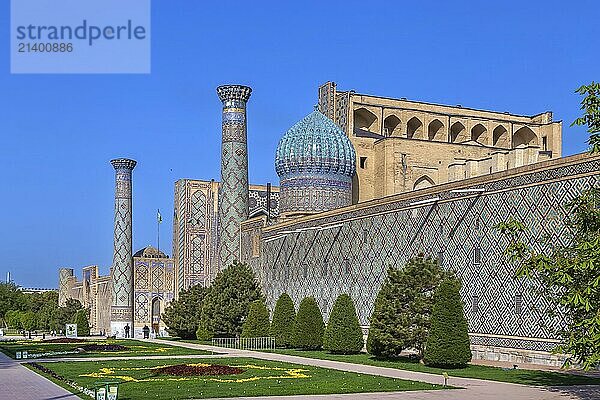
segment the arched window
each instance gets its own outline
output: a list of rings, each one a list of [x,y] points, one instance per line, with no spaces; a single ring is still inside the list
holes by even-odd
[[[466,129],[464,125],[460,122],[456,122],[451,126],[450,137],[450,141],[453,143],[460,143],[468,140],[468,139],[466,135]]]
[[[501,147],[505,148],[509,146],[508,136],[508,132],[506,128],[502,125],[498,125],[493,131],[493,146]]]
[[[417,190],[426,188],[435,185],[434,181],[429,177],[425,175],[416,180],[414,185],[413,190]]]
[[[360,108],[354,111],[354,127],[360,129],[373,132],[376,126],[377,116],[373,113],[365,108]]]
[[[481,124],[476,124],[471,130],[471,140],[477,142],[481,144],[488,144],[487,129]]]
[[[400,136],[401,127],[400,123],[402,123],[400,119],[394,115],[389,115],[391,116],[386,117],[384,121],[384,136],[388,137],[391,136]]]
[[[533,131],[528,127],[522,127],[516,131],[513,135],[513,148],[522,145],[538,145],[537,137]]]
[[[444,126],[442,122],[437,119],[435,119],[429,124],[428,129],[428,140],[444,141],[444,134],[443,130]]]
[[[423,125],[421,121],[416,117],[413,117],[408,121],[407,126],[407,137],[410,138],[422,138],[423,129]]]

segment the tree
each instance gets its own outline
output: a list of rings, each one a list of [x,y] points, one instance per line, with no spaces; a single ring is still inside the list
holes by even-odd
[[[342,294],[336,299],[328,321],[323,340],[323,348],[335,354],[348,354],[357,353],[362,350],[364,343],[362,330],[361,330],[356,312],[355,306],[350,296],[346,294]]]
[[[196,336],[196,331],[200,323],[202,304],[205,297],[210,289],[198,284],[190,287],[186,290],[181,290],[177,299],[172,300],[166,308],[164,313],[162,314],[162,318],[167,327],[168,332],[172,335],[180,337],[184,339],[192,339]]]
[[[323,344],[324,324],[321,312],[313,296],[302,299],[294,323],[293,345],[298,348],[305,350],[316,350],[321,348]]]
[[[590,146],[590,152],[595,153],[600,152],[600,83],[596,83],[592,81],[590,85],[583,85],[576,90],[577,93],[585,96],[581,102],[581,108],[584,112],[583,116],[575,120],[571,125],[587,126],[587,131],[590,136],[588,142]]]
[[[5,321],[7,324],[9,328],[20,329],[22,329],[21,321],[22,319],[21,314],[24,312],[15,310],[10,310],[5,313]]]
[[[28,332],[30,332],[34,329],[35,329],[37,322],[35,313],[34,313],[30,311],[26,311],[28,312],[23,312],[20,314],[21,320],[21,324],[22,328]]]
[[[248,315],[243,324],[241,337],[267,337],[269,334],[270,324],[269,317],[269,313],[266,306],[262,300],[255,300],[250,305]]]
[[[292,341],[294,322],[296,314],[293,301],[287,293],[282,293],[276,303],[273,315],[270,331],[271,336],[275,337],[276,346],[288,348],[292,346]]]
[[[392,267],[388,268],[388,274],[376,298],[370,324],[367,346],[368,352],[378,357],[389,358],[398,356],[402,350],[409,348],[415,349],[422,355],[430,324],[430,317],[433,305],[433,292],[446,274],[436,260],[420,255],[408,261],[403,270]]]
[[[18,288],[14,283],[0,283],[0,318],[4,318],[6,312],[11,311],[26,311],[26,305],[24,295]]]
[[[77,311],[83,308],[81,304],[78,300],[72,299],[67,299],[65,305],[65,306],[56,308],[52,313],[50,324],[50,329],[58,331],[65,330],[65,325],[72,323],[73,320]]]
[[[89,336],[90,334],[89,320],[88,317],[89,310],[85,309],[81,309],[77,311],[73,320],[73,323],[77,324],[77,332],[78,336]]]
[[[202,302],[201,319],[200,324],[207,334],[212,337],[234,337],[241,335],[243,320],[248,313],[250,303],[256,300],[263,300],[263,295],[253,271],[248,265],[236,261],[232,264],[218,273],[210,290]]]
[[[470,340],[468,334],[468,325],[464,313],[463,303],[460,294],[461,282],[455,278],[448,278],[441,282],[435,292],[433,309],[431,319],[431,325],[424,353],[424,362],[429,365],[448,368],[456,368],[463,367],[471,361],[472,355],[470,348]]]
[[[545,251],[539,252],[534,251],[530,244],[535,236],[519,221],[513,218],[496,226],[500,233],[509,237],[509,244],[505,252],[509,260],[519,264],[515,276],[539,280],[546,289],[545,293],[566,316],[567,323],[558,333],[563,337],[563,344],[556,348],[557,352],[573,355],[566,364],[578,363],[586,370],[600,364],[600,204],[600,189],[590,188],[566,205],[571,211],[564,222],[572,233],[566,246],[558,246],[552,243],[547,246]]]

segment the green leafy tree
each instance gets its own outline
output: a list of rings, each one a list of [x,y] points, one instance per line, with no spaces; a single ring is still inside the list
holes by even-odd
[[[46,331],[51,329],[53,316],[58,308],[58,293],[55,291],[46,292],[37,294],[30,299],[30,307],[31,311],[35,312],[37,316],[37,329]]]
[[[23,312],[20,314],[21,320],[21,325],[24,330],[28,332],[30,332],[36,328],[37,322],[35,313],[31,311],[26,311],[28,312]]]
[[[195,285],[186,290],[181,290],[177,299],[172,300],[166,308],[162,316],[162,321],[166,324],[168,332],[172,335],[180,337],[184,339],[192,339],[196,336],[196,331],[200,324],[201,313],[203,301],[209,290],[201,285]]]
[[[294,347],[306,350],[316,350],[321,348],[323,344],[324,327],[323,317],[314,297],[307,297],[302,300],[297,313],[294,324],[293,343]]]
[[[600,83],[591,82],[589,85],[583,85],[576,90],[576,93],[586,97],[584,97],[581,102],[581,108],[584,112],[583,116],[576,119],[571,126],[578,125],[587,127],[587,131],[590,136],[588,142],[590,146],[590,152],[595,153],[600,152]]]
[[[243,321],[248,313],[250,303],[256,300],[264,300],[263,296],[255,275],[251,268],[247,265],[236,261],[228,267],[218,273],[209,292],[205,297],[202,305],[200,326],[211,337],[235,337],[241,335]]]
[[[296,314],[293,301],[287,293],[282,293],[276,303],[273,315],[270,331],[271,336],[275,337],[276,346],[288,348],[292,346],[292,341],[294,322]]]
[[[90,334],[89,320],[88,316],[89,310],[85,309],[81,309],[76,312],[73,321],[73,323],[77,324],[77,332],[78,336],[89,336]]]
[[[369,333],[367,341],[367,349],[369,353],[381,358],[390,358],[398,356],[403,349],[414,348],[422,355],[430,324],[430,318],[433,306],[433,293],[446,274],[436,260],[420,255],[410,260],[402,269],[390,267],[386,278],[376,298],[373,313],[371,317]]]
[[[461,282],[455,278],[448,278],[441,282],[435,291],[433,311],[431,318],[431,325],[424,353],[424,362],[429,365],[448,368],[461,368],[471,361],[472,355],[470,348],[470,340],[468,334],[468,324],[464,314],[463,302],[460,296]]]
[[[241,337],[268,337],[270,328],[269,313],[266,306],[262,300],[256,300],[250,304],[248,315],[243,324]]]
[[[18,288],[15,284],[11,283],[0,283],[0,318],[4,318],[6,312],[11,311],[24,311],[27,309],[25,301],[25,296]]]
[[[72,323],[73,320],[77,311],[83,308],[81,304],[78,300],[72,299],[67,299],[65,305],[65,306],[56,308],[52,313],[50,324],[50,329],[58,331],[65,330],[65,325]]]
[[[563,344],[556,348],[557,352],[573,355],[566,364],[577,363],[588,369],[600,364],[600,190],[592,187],[570,202],[568,207],[571,211],[564,222],[572,233],[566,246],[548,245],[545,251],[537,252],[531,246],[534,236],[522,222],[512,218],[495,226],[498,230],[509,238],[509,244],[505,252],[510,261],[518,264],[516,276],[540,281],[546,289],[545,293],[567,317],[566,326],[558,332],[563,337]]]
[[[22,311],[14,310],[10,310],[5,313],[5,320],[9,328],[20,329],[22,329],[21,321],[22,319],[21,314],[23,313]]]
[[[336,299],[328,321],[323,340],[323,348],[335,354],[348,354],[357,353],[361,351],[364,345],[363,334],[359,324],[355,306],[350,296],[346,294],[342,294]]]

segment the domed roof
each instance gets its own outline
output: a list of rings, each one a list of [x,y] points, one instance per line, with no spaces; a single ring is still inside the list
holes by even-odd
[[[354,148],[348,137],[335,123],[320,112],[315,110],[290,128],[284,135],[278,144],[275,163],[276,171],[280,178],[296,174],[339,175],[351,178],[355,172],[356,164],[356,157]]]
[[[137,251],[133,256],[134,257],[147,258],[168,258],[168,256],[164,253],[149,245]]]

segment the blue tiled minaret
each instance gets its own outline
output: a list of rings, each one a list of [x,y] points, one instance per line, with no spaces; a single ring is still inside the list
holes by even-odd
[[[248,202],[249,196],[248,173],[247,137],[246,120],[246,105],[252,91],[250,87],[238,85],[227,85],[216,88],[218,95],[223,104],[222,130],[221,171],[221,181],[218,198],[219,250],[221,268],[225,267],[240,257],[240,223],[248,218]]]
[[[115,170],[114,240],[113,261],[111,274],[112,282],[112,301],[110,317],[110,322],[112,334],[121,337],[125,337],[125,326],[129,325],[129,335],[133,336],[133,278],[132,255],[132,172],[138,162],[130,159],[121,158],[110,161]]]

